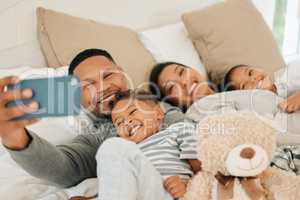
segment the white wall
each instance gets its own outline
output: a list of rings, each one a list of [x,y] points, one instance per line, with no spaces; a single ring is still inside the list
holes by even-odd
[[[263,14],[266,21],[271,29],[273,28],[274,13],[275,11],[276,0],[252,0],[257,7],[262,13]]]
[[[35,11],[36,7],[41,6],[81,17],[93,19],[97,21],[102,22],[123,25],[137,30],[164,25],[165,24],[174,23],[180,20],[181,14],[187,11],[197,9],[219,1],[220,0],[1,0],[0,5],[0,25],[1,29],[0,46],[0,68],[17,66],[21,64],[37,67],[45,66],[45,62],[39,48],[36,36],[36,22]],[[271,24],[272,20],[272,7],[268,2],[272,2],[275,0],[253,0],[261,11],[263,11],[267,21]]]

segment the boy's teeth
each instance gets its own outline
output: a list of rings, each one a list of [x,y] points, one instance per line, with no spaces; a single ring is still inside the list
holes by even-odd
[[[142,126],[139,125],[137,126],[136,126],[131,130],[130,135],[132,135],[130,136],[135,135],[136,131]]]

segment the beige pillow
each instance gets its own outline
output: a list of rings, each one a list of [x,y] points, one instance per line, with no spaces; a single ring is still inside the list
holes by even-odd
[[[271,31],[265,22],[261,14],[256,8],[250,0],[228,0],[225,2],[219,3],[201,10],[188,13],[183,15],[183,21],[196,48],[208,72],[210,78],[217,84],[221,83],[226,72],[231,68],[237,65],[244,64],[263,68],[271,75],[280,68],[285,66],[283,58],[278,48]]]
[[[148,75],[151,68],[155,63],[152,56],[144,47],[140,41],[137,33],[134,31],[124,27],[97,23],[93,21],[70,16],[65,14],[42,8],[37,8],[38,28],[38,33],[40,44],[49,67],[57,67],[69,65],[72,59],[82,50],[90,48],[98,48],[107,50],[113,57],[118,65],[119,65],[124,69],[128,76],[132,78],[135,86],[139,85],[148,79]]]

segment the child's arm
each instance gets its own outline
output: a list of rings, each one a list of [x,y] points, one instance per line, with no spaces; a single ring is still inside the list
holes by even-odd
[[[190,165],[192,170],[195,174],[201,170],[201,163],[197,158],[197,145],[196,132],[196,128],[195,124],[186,122],[186,123],[181,124],[183,125],[182,130],[180,127],[179,130],[177,140],[180,152],[180,159],[188,161],[189,165]]]
[[[166,190],[170,193],[172,197],[176,199],[178,198],[182,198],[185,194],[187,190],[186,191],[187,185],[187,181],[186,181],[182,179],[178,176],[172,176],[168,178],[164,181],[164,186]]]
[[[201,161],[200,161],[196,159],[192,159],[188,160],[188,161],[191,167],[193,172],[195,173],[193,174],[197,174],[200,170],[201,172]]]
[[[289,97],[284,101],[279,104],[280,109],[288,113],[292,113],[298,110],[299,110],[300,106],[300,92],[297,93]]]

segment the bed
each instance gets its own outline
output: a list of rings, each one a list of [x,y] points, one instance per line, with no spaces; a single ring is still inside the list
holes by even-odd
[[[180,18],[183,13],[192,10],[205,7],[220,1],[216,0],[189,0],[185,1],[177,0],[155,0],[151,1],[129,0],[118,1],[118,0],[102,1],[92,0],[88,2],[78,0],[74,1],[63,0],[56,2],[49,0],[28,0],[24,1],[20,0],[5,0],[0,3],[0,21],[2,29],[2,35],[0,41],[0,77],[8,75],[18,75],[24,78],[59,76],[66,74],[68,66],[55,69],[46,67],[48,63],[41,50],[37,35],[37,23],[35,9],[40,6],[74,15],[74,16],[83,17],[106,23],[125,26],[137,31],[140,39],[144,46],[152,55],[157,62],[170,60],[179,62],[196,68],[206,75],[206,71],[196,52],[184,26]],[[67,189],[63,189],[41,180],[32,177],[20,168],[9,156],[5,151],[4,147],[0,145],[0,193],[1,199],[22,200],[31,200],[35,199],[46,200],[64,200],[77,195],[92,196],[96,194],[97,184],[97,180],[93,179],[87,180],[77,186]],[[71,117],[68,118],[59,118],[47,120],[43,120],[38,124],[29,128],[47,140],[54,144],[62,144],[70,140],[80,133],[76,120]],[[272,10],[274,6],[264,3],[259,0],[255,0],[256,5],[262,12],[269,25],[272,25]]]

